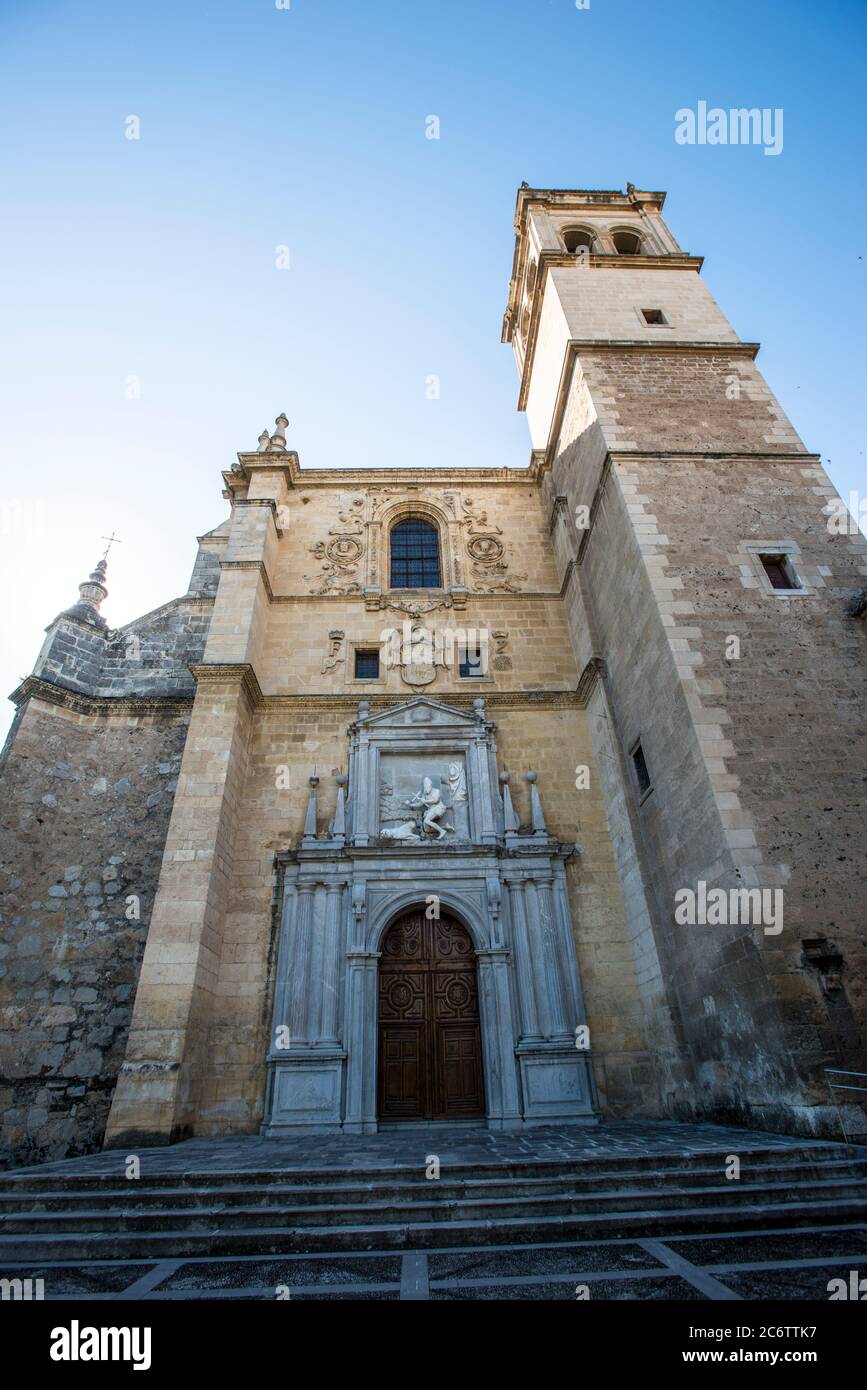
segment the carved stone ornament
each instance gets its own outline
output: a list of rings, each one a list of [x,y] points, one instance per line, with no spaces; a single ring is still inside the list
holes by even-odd
[[[322,675],[333,670],[345,660],[342,652],[345,635],[343,630],[331,630],[329,634],[329,646],[328,655],[324,658],[321,668]]]
[[[315,577],[304,576],[306,582],[315,584],[311,592],[316,595],[330,593],[343,594],[362,593],[362,587],[357,578],[359,564],[364,554],[364,544],[363,540],[364,526],[362,516],[364,504],[363,498],[343,499],[338,512],[338,524],[330,529],[328,541],[319,541],[307,548],[322,564],[322,574],[316,583]]]
[[[511,655],[507,654],[506,649],[509,642],[510,634],[508,630],[498,630],[491,633],[494,644],[494,654],[491,661],[492,669],[499,671],[508,671],[514,669]]]
[[[488,523],[487,512],[483,510],[479,510],[473,498],[464,498],[462,504],[464,513],[463,524],[467,526],[467,534],[472,535],[498,535],[502,534],[501,528]]]
[[[443,655],[436,650],[431,632],[419,623],[412,623],[407,641],[403,645],[402,656],[410,658],[400,664],[401,679],[412,688],[422,688],[431,684],[435,681],[439,668],[446,664]]]
[[[379,838],[404,843],[428,841],[438,843],[457,833],[455,825],[447,817],[456,805],[467,800],[466,779],[462,764],[454,762],[449,765],[448,776],[441,780],[433,775],[423,776],[420,789],[398,806],[393,795],[391,784],[384,784],[380,791],[380,821],[399,815],[405,816],[395,824],[382,825]],[[442,792],[434,782],[444,780],[451,791],[451,806],[444,800]],[[406,811],[412,812],[412,819],[406,817]]]

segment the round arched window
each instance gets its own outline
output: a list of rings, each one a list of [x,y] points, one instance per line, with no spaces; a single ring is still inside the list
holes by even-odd
[[[398,522],[391,531],[391,551],[390,580],[392,588],[437,588],[441,586],[438,531],[436,527],[422,518],[412,517]]]
[[[583,249],[592,252],[594,237],[590,231],[580,228],[570,228],[563,231],[563,240],[566,250],[570,252],[575,252]]]
[[[640,236],[636,233],[628,230],[620,230],[613,233],[612,240],[617,252],[622,255],[639,255],[642,251],[642,244]]]

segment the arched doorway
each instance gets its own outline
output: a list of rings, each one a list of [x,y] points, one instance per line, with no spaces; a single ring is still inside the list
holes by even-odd
[[[379,971],[378,1072],[378,1116],[381,1121],[460,1120],[485,1117],[485,1108],[475,951],[468,931],[445,912],[436,920],[428,919],[423,908],[413,908],[399,917],[388,929],[382,943]]]

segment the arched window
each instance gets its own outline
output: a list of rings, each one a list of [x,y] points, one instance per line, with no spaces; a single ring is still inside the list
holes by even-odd
[[[642,253],[642,242],[640,237],[637,233],[627,230],[620,230],[613,233],[612,240],[617,252],[622,255],[638,255]]]
[[[437,588],[441,586],[438,533],[435,525],[416,517],[397,522],[391,532],[391,588]]]
[[[594,238],[591,232],[582,228],[568,228],[563,231],[563,242],[566,249],[569,253],[581,250],[592,251]]]

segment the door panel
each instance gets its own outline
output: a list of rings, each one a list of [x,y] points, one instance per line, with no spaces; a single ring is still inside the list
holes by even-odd
[[[379,1059],[378,1068],[379,1116],[384,1120],[462,1119],[480,1117],[485,1114],[475,955],[469,935],[460,924],[444,915],[439,921],[429,921],[422,910],[413,910],[391,925],[383,942],[379,980]]]

